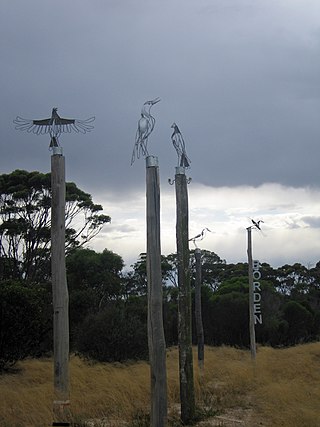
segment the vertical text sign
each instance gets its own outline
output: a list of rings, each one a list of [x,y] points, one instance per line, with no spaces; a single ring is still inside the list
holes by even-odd
[[[261,274],[259,270],[260,266],[260,264],[259,260],[253,260],[253,301],[254,323],[257,324],[257,323],[262,324],[261,302],[261,291],[260,282]]]

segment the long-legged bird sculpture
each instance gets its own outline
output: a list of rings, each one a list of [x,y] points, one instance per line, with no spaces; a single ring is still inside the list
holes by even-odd
[[[60,117],[57,112],[57,108],[53,108],[51,117],[46,119],[34,120],[30,120],[22,118],[18,116],[16,118],[14,121],[15,125],[15,129],[28,132],[33,133],[37,135],[50,134],[51,138],[50,147],[59,146],[58,137],[63,133],[70,133],[73,131],[77,133],[82,133],[84,134],[91,131],[94,127],[91,123],[95,120],[95,116],[85,120],[69,119]]]
[[[174,129],[173,134],[172,132],[171,138],[173,145],[176,150],[178,157],[178,166],[187,168],[189,167],[191,162],[186,153],[185,143],[182,135],[176,123],[173,123],[171,127],[172,128]]]
[[[144,102],[141,112],[141,116],[138,123],[138,128],[136,134],[135,143],[131,160],[131,165],[133,164],[136,158],[140,158],[141,154],[144,156],[148,156],[148,152],[147,148],[148,138],[154,128],[155,124],[155,118],[151,115],[150,111],[151,107],[160,101],[160,98],[156,98],[149,101]]]
[[[198,247],[196,243],[196,241],[200,241],[203,240],[207,231],[210,232],[212,231],[210,229],[206,227],[207,228],[205,228],[201,231],[202,232],[193,237],[189,239],[190,242],[191,240],[197,249]]]

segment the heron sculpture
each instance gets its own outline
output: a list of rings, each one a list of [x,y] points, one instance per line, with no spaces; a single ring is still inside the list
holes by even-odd
[[[178,157],[178,166],[187,168],[190,167],[191,162],[186,153],[185,143],[182,135],[176,123],[173,123],[171,127],[172,128],[174,129],[173,134],[172,132],[171,138],[173,145],[177,153]]]
[[[149,156],[147,148],[148,138],[154,128],[155,124],[155,118],[150,114],[151,107],[160,101],[160,98],[156,98],[149,101],[144,102],[141,112],[141,116],[138,123],[138,128],[136,134],[135,143],[134,147],[131,161],[131,165],[133,164],[136,158],[140,158],[141,154],[144,156]]]
[[[84,134],[91,131],[94,127],[91,123],[95,120],[95,116],[85,120],[69,119],[60,117],[57,112],[57,108],[53,108],[51,117],[46,119],[34,120],[30,120],[22,118],[18,116],[16,118],[14,121],[15,125],[15,129],[19,130],[24,131],[38,135],[49,134],[51,138],[50,147],[54,147],[59,146],[58,137],[63,133],[71,133],[72,131]]]
[[[207,231],[210,232],[212,231],[210,229],[206,227],[207,228],[205,228],[201,231],[202,232],[193,237],[189,239],[190,242],[191,240],[197,249],[198,247],[196,243],[196,241],[200,241],[203,240]]]

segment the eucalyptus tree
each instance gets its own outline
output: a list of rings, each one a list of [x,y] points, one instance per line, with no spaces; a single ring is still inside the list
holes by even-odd
[[[30,172],[23,170],[16,170],[8,174],[0,174],[0,279],[8,278],[23,279],[27,281],[39,281],[48,280],[50,273],[50,263],[51,193],[51,173],[44,174],[36,171]],[[67,182],[66,187],[66,252],[82,246],[99,233],[104,224],[110,222],[110,217],[101,213],[103,209],[101,205],[95,204],[92,200],[92,196],[78,188],[75,183]]]

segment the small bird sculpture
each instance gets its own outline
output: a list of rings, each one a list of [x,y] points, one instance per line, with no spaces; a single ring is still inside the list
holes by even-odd
[[[254,227],[255,227],[259,230],[261,231],[260,223],[264,223],[265,222],[261,220],[255,221],[252,219],[251,218],[251,222],[252,222]]]
[[[148,156],[148,152],[147,148],[148,138],[154,128],[155,124],[155,118],[150,114],[151,107],[160,101],[160,98],[156,98],[149,101],[144,102],[141,112],[141,116],[138,122],[138,128],[136,134],[135,143],[131,160],[131,165],[133,164],[136,158],[140,158],[141,154],[144,156]]]
[[[34,120],[30,120],[22,118],[18,116],[16,118],[14,121],[15,125],[15,129],[28,132],[33,133],[37,135],[50,134],[51,140],[50,147],[59,145],[58,140],[59,136],[63,133],[70,133],[73,131],[77,133],[82,133],[84,134],[91,131],[94,127],[91,123],[95,120],[95,116],[85,120],[72,119],[68,119],[60,117],[57,112],[57,108],[53,108],[51,117],[46,119]]]
[[[174,129],[173,134],[172,132],[171,138],[173,145],[177,153],[178,157],[178,166],[187,168],[190,167],[191,162],[186,153],[185,143],[182,135],[176,123],[173,123],[171,127],[172,128]]]
[[[206,227],[207,228],[205,228],[201,231],[202,232],[193,237],[189,239],[190,242],[191,240],[197,249],[198,247],[196,243],[196,241],[200,241],[203,240],[207,231],[210,232],[212,231],[210,229]]]

